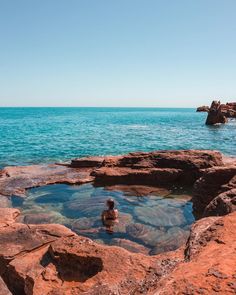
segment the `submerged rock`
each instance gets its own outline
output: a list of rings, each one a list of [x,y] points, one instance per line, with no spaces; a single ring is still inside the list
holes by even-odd
[[[107,198],[106,196],[102,196],[100,197],[94,197],[87,199],[77,199],[67,202],[63,204],[63,215],[64,215],[70,218],[78,218],[87,215],[92,216],[96,216],[100,215],[103,210],[105,209],[105,205]]]
[[[184,225],[186,222],[183,212],[181,208],[169,207],[171,206],[157,205],[159,206],[147,207],[143,206],[137,207],[134,209],[135,213],[138,219],[145,223],[155,226],[165,226],[163,227],[177,226]]]
[[[94,225],[94,224],[98,219],[97,217],[93,218],[81,217],[83,218],[79,218],[73,221],[71,227],[73,231],[77,231],[91,229]]]
[[[118,222],[114,224],[114,232],[117,233],[117,232],[120,233],[126,233],[126,229],[128,225],[129,225],[133,222],[133,218],[131,214],[125,213],[119,213],[119,215]]]
[[[56,221],[55,214],[54,212],[52,213],[38,213],[24,214],[23,218],[23,222],[27,224],[40,224],[55,223]]]
[[[115,238],[113,239],[112,239],[110,244],[116,246],[122,247],[122,248],[126,249],[131,252],[138,253],[146,254],[146,256],[149,252],[151,250],[145,247],[144,246],[132,241],[125,239]]]
[[[129,225],[128,225],[126,229],[127,234],[131,236],[134,239],[139,240],[144,244],[151,247],[156,245],[158,238],[160,238],[160,236],[165,235],[165,232],[157,229],[153,227],[146,225],[138,223],[134,223]]]
[[[156,245],[150,252],[151,255],[156,255],[164,252],[176,250],[177,249],[186,243],[187,240],[189,235],[189,231],[186,231],[182,229],[179,227],[172,227],[164,234],[166,235],[161,235],[158,237]]]
[[[148,196],[150,195],[155,196],[159,196],[163,197],[170,194],[170,191],[164,188],[153,187],[149,186],[139,185],[116,185],[112,186],[107,186],[106,189],[113,191],[120,191],[124,193],[125,195],[130,196],[138,196],[136,197],[143,196]]]
[[[12,207],[12,204],[10,198],[6,196],[0,195],[0,208],[7,208]]]

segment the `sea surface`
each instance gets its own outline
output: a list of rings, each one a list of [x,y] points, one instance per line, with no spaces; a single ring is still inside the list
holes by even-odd
[[[147,108],[0,108],[0,167],[11,165],[22,165],[60,161],[65,161],[75,157],[94,155],[111,155],[122,154],[134,151],[147,151],[169,149],[214,149],[219,150],[228,155],[236,156],[236,147],[235,143],[236,133],[236,121],[231,121],[227,124],[210,127],[205,125],[206,113],[196,113],[194,109]]]

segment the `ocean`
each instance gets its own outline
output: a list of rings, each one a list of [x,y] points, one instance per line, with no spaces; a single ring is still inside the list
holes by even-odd
[[[159,108],[0,108],[0,167],[11,165],[26,165],[36,163],[43,163],[65,161],[75,157],[94,155],[113,155],[122,154],[134,151],[144,151],[176,149],[213,149],[218,150],[228,155],[236,156],[236,147],[235,143],[236,133],[236,121],[231,121],[227,124],[216,126],[205,126],[206,113],[196,113],[195,109]]]

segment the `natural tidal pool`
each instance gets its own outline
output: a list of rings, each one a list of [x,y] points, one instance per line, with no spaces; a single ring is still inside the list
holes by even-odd
[[[110,187],[95,187],[91,184],[76,186],[59,184],[29,189],[27,193],[27,198],[23,199],[16,197],[12,197],[13,206],[19,208],[22,213],[20,221],[28,224],[57,223],[65,225],[80,235],[88,237],[97,242],[106,244],[119,246],[134,252],[139,252],[152,255],[167,251],[176,249],[185,242],[188,236],[190,227],[194,221],[194,217],[192,213],[191,193],[183,189],[177,189],[171,192],[165,189],[141,186],[126,186],[118,185]],[[102,224],[101,219],[101,213],[106,207],[106,199],[113,198],[119,211],[119,222],[114,224],[114,231],[112,234],[108,233]]]

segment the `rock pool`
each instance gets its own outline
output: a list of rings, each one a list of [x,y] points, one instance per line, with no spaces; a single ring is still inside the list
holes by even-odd
[[[76,186],[59,184],[29,189],[27,193],[27,198],[23,199],[16,197],[12,197],[13,206],[21,209],[22,213],[20,221],[28,224],[47,223],[57,223],[62,224],[70,228],[78,234],[88,237],[100,243],[119,246],[127,249],[133,252],[139,252],[152,255],[171,250],[175,250],[186,241],[190,227],[194,220],[192,212],[191,194],[183,189],[170,192],[164,189],[141,186],[124,186],[102,187],[95,187],[91,184]],[[113,234],[107,233],[101,222],[101,214],[105,207],[105,202],[110,197],[114,198],[116,206],[119,211],[119,223],[115,224]]]

